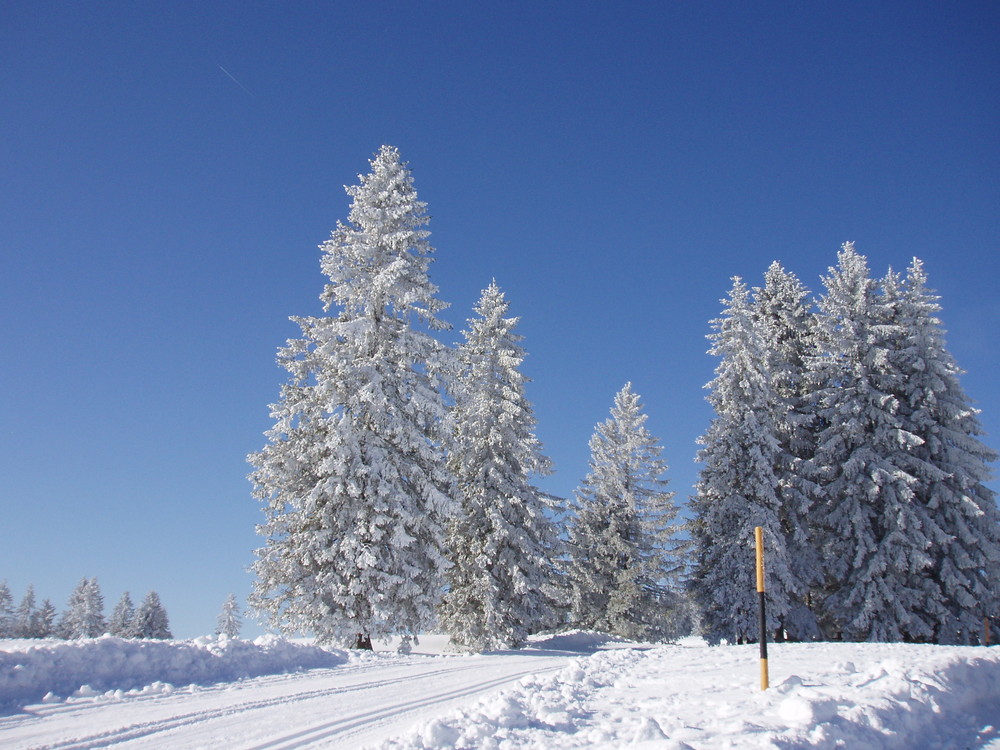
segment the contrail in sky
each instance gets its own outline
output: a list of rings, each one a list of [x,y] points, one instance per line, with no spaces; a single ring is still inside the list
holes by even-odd
[[[223,66],[219,65],[220,70],[235,83],[249,95],[253,96],[252,92],[248,89],[227,70]]]

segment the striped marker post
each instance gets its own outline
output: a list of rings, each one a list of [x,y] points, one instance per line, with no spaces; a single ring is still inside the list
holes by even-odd
[[[767,690],[769,686],[768,659],[767,650],[767,633],[765,603],[765,595],[763,545],[763,530],[758,525],[755,529],[756,555],[756,585],[759,601],[759,625],[760,635],[759,639],[760,649],[760,670],[761,690]]]

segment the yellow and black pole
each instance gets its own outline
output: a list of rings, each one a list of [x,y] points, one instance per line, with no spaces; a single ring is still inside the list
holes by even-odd
[[[756,556],[756,587],[759,599],[760,665],[761,690],[766,690],[769,686],[767,643],[767,631],[765,603],[764,563],[763,554],[763,530],[759,526],[755,528]]]

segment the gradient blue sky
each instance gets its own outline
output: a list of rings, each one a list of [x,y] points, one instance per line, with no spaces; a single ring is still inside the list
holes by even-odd
[[[399,147],[429,208],[437,261],[431,270],[457,335],[482,290],[495,276],[522,322],[539,434],[557,470],[542,486],[567,497],[587,471],[588,439],[626,380],[642,395],[681,503],[696,479],[695,442],[712,417],[702,389],[715,368],[704,337],[734,274],[757,285],[771,260],[779,259],[814,291],[843,241],[855,241],[878,275],[920,256],[942,298],[951,349],[968,373],[962,382],[981,408],[990,446],[1000,448],[999,330],[1000,324],[1000,5],[994,2],[506,2],[64,2],[9,0],[0,7],[0,400],[0,571],[18,599],[29,582],[61,608],[81,576],[98,576],[110,609],[122,591],[158,590],[181,638],[209,632],[229,591],[245,597],[260,511],[246,480],[245,454],[260,448],[284,373],[274,364],[276,349],[297,330],[287,316],[319,314],[322,284],[317,247],[349,209],[344,191],[383,142]]]

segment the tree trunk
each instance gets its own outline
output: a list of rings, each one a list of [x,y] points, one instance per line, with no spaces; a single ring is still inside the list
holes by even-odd
[[[371,637],[368,633],[357,633],[354,648],[373,651],[373,647]]]

